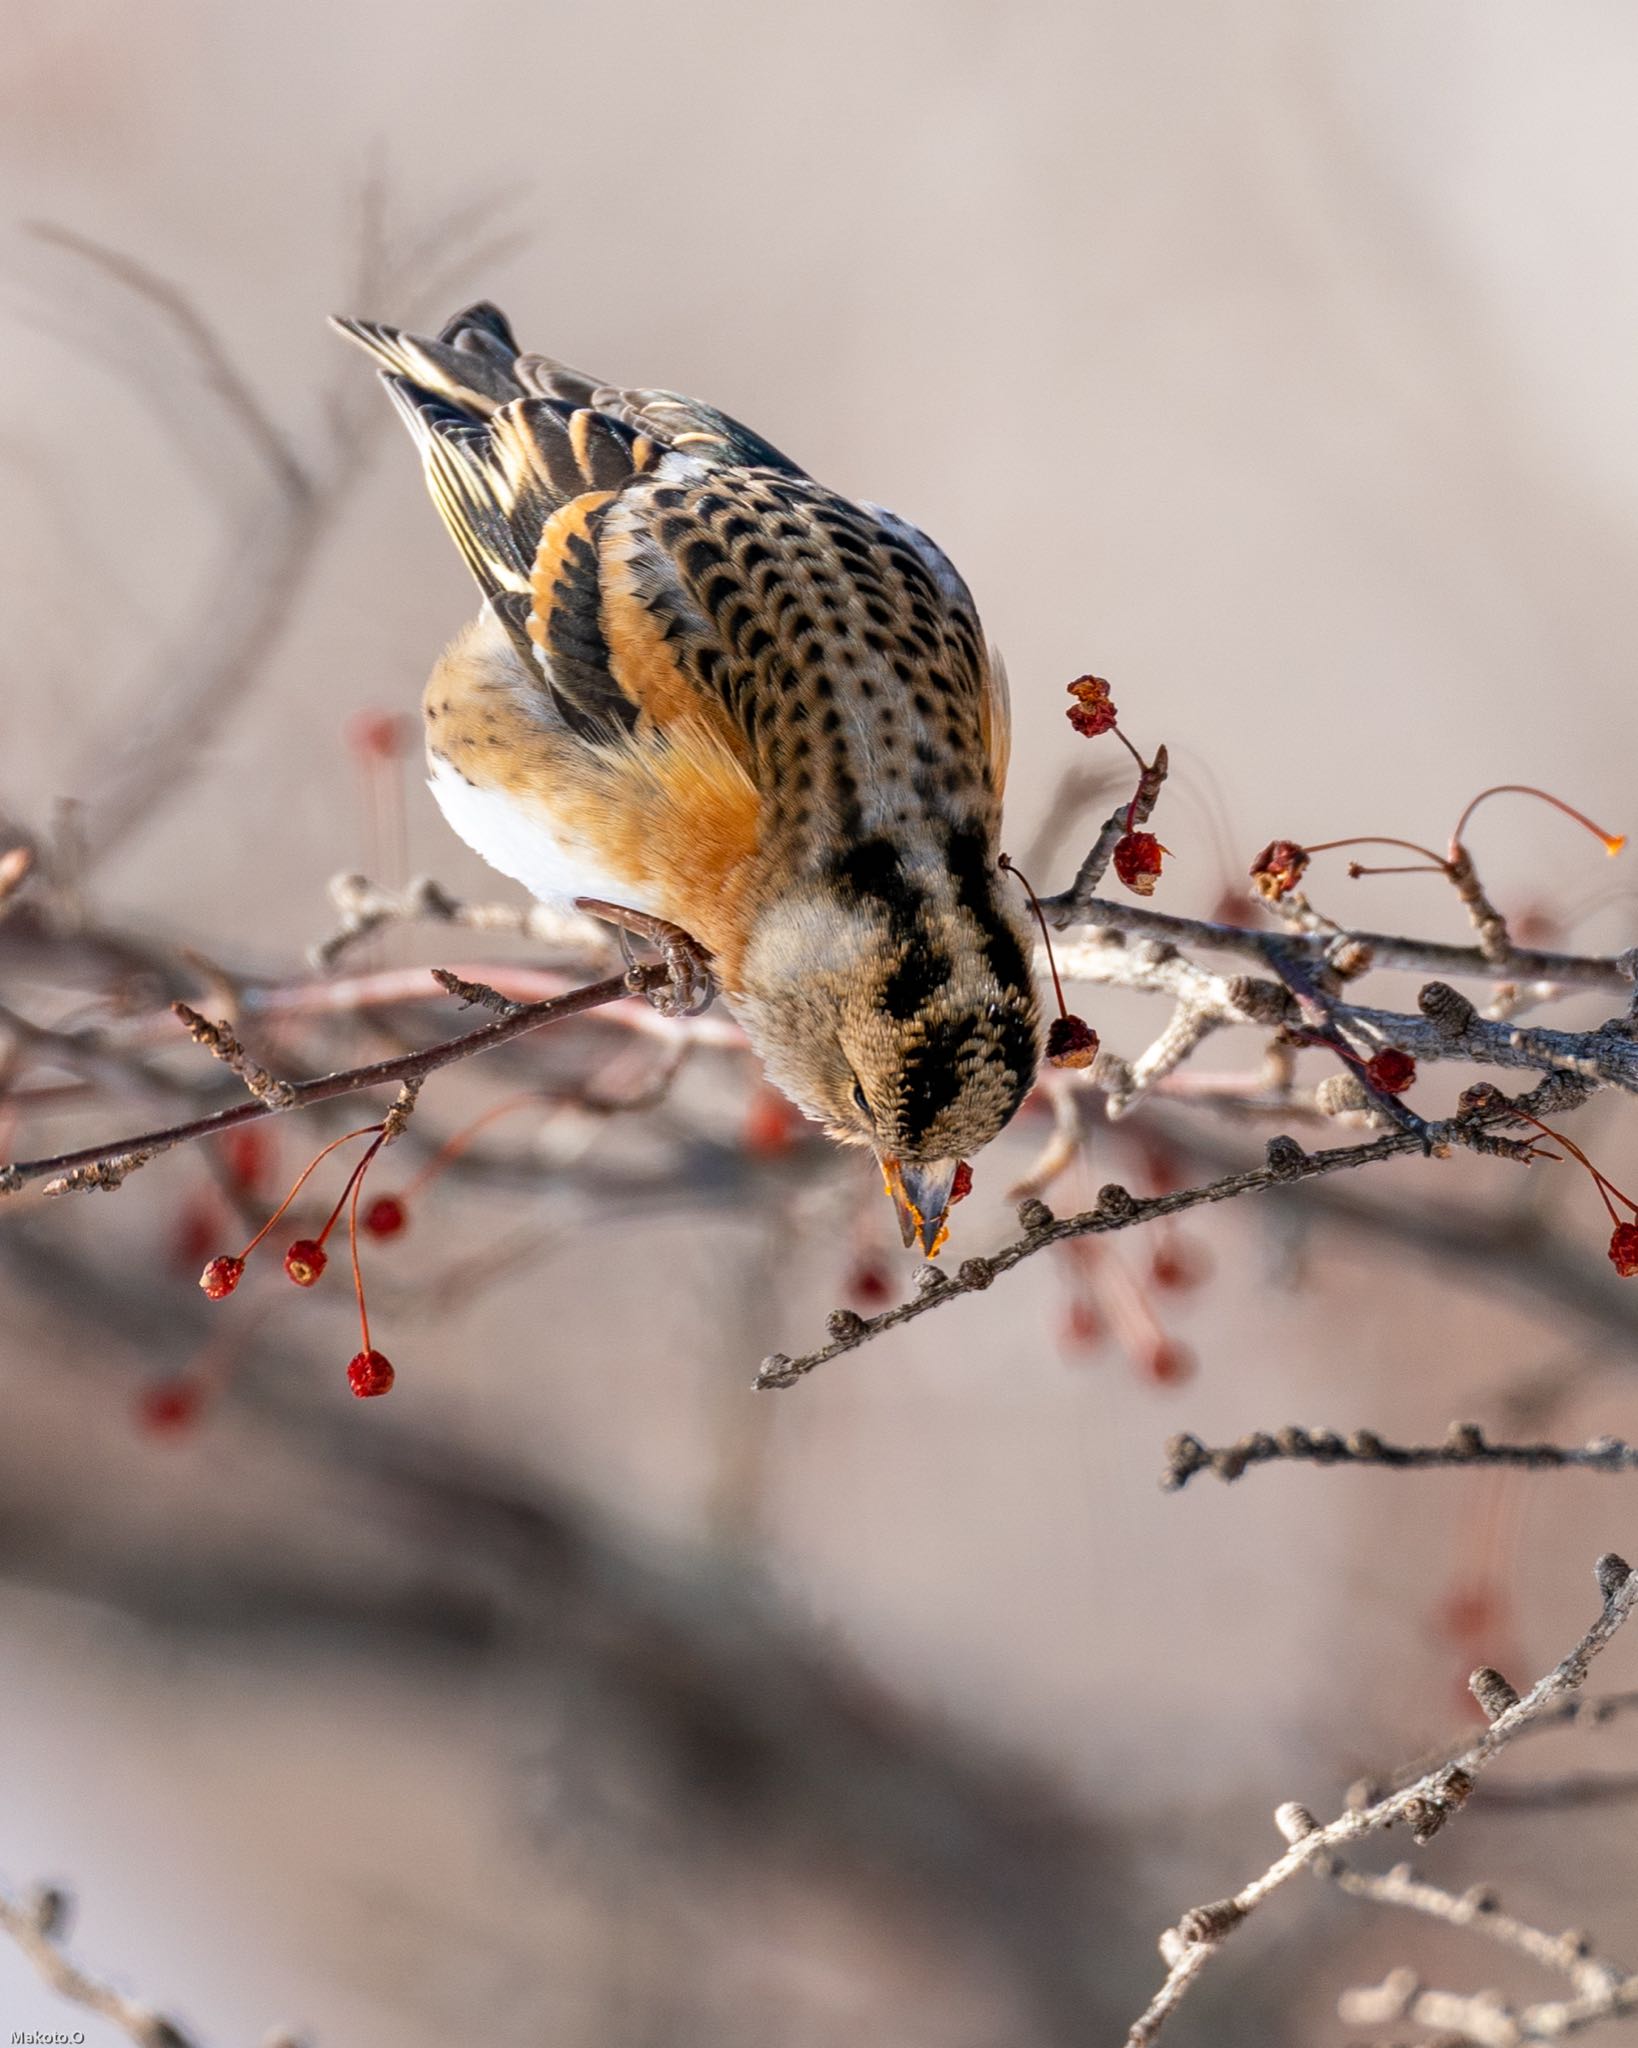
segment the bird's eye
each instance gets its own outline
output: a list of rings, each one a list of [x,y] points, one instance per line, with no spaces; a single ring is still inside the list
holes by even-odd
[[[852,1093],[853,1102],[863,1116],[868,1119],[871,1113],[869,1104],[860,1082],[855,1081]]]

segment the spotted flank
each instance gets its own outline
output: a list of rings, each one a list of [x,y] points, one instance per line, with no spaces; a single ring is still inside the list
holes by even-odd
[[[424,699],[435,789],[455,828],[494,864],[539,894],[590,893],[680,924],[712,954],[715,976],[775,1081],[843,1142],[872,1145],[894,1185],[938,1188],[1014,1114],[1036,1075],[1039,1027],[1023,907],[996,865],[1008,748],[1007,686],[966,585],[943,551],[904,518],[828,489],[756,432],[716,408],[665,390],[617,387],[519,347],[503,314],[484,303],[457,315],[432,339],[360,319],[335,324],[371,355],[419,450],[432,499],[486,600],[481,615],[435,668]]]

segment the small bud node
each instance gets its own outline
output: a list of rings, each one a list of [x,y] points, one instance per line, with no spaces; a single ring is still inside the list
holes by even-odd
[[[1494,1721],[1518,1704],[1519,1695],[1513,1685],[1499,1672],[1492,1667],[1480,1666],[1469,1675],[1468,1684],[1469,1690],[1489,1720]]]
[[[1274,1815],[1276,1826],[1287,1841],[1293,1845],[1316,1831],[1318,1824],[1312,1812],[1299,1802],[1292,1801],[1284,1803],[1277,1808]]]

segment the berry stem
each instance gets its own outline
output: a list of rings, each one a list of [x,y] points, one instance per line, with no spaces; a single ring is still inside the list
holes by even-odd
[[[1385,835],[1351,835],[1327,841],[1307,844],[1306,851],[1310,854],[1352,846],[1365,845],[1392,846],[1420,855],[1437,870],[1443,872],[1447,870],[1449,863],[1434,851],[1416,842]]]
[[[1469,820],[1480,805],[1493,796],[1506,793],[1520,794],[1535,798],[1548,804],[1579,824],[1603,843],[1607,855],[1613,857],[1622,851],[1626,843],[1626,835],[1608,833],[1584,813],[1547,791],[1532,785],[1503,784],[1492,786],[1481,792],[1470,801],[1458,820],[1451,837],[1451,860],[1455,859]]]
[[[319,1151],[297,1179],[281,1203],[251,1240],[240,1257],[246,1260],[291,1207],[304,1185],[329,1154],[357,1137],[381,1132],[383,1127],[377,1123],[348,1132],[330,1143]],[[365,1159],[372,1155],[377,1146],[372,1146]],[[376,1144],[382,1142],[378,1136]]]
[[[356,1201],[365,1173],[374,1157],[384,1143],[386,1134],[383,1128],[354,1167],[316,1242],[322,1249],[334,1227],[343,1206],[351,1196]]]
[[[1581,1148],[1561,1131],[1549,1126],[1533,1115],[1515,1104],[1510,1113],[1528,1123],[1565,1148],[1589,1172],[1613,1223],[1622,1221],[1610,1199],[1612,1194],[1638,1217],[1638,1203],[1601,1172]]]
[[[372,1350],[358,1244],[358,1205],[362,1184],[362,1173],[356,1170],[342,1199],[350,1193],[348,1216],[349,1246],[354,1286],[360,1314],[362,1339],[361,1352],[367,1357]]]
[[[1049,931],[1039,899],[1031,884],[1008,854],[1002,853],[999,858],[999,866],[1018,880],[1025,890],[1041,932],[1061,1018],[1068,1018],[1067,1006],[1054,955]]]

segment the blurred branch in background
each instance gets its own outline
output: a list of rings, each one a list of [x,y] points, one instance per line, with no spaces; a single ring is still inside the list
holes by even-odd
[[[66,1894],[53,1887],[38,1887],[23,1899],[13,1899],[0,1892],[0,1926],[32,1963],[50,1989],[74,2005],[105,2020],[141,2048],[200,2048],[199,2036],[175,2020],[97,1978],[68,1956],[63,1944],[73,1904]],[[259,2048],[299,2048],[294,2036],[281,2029],[264,2035]]]

